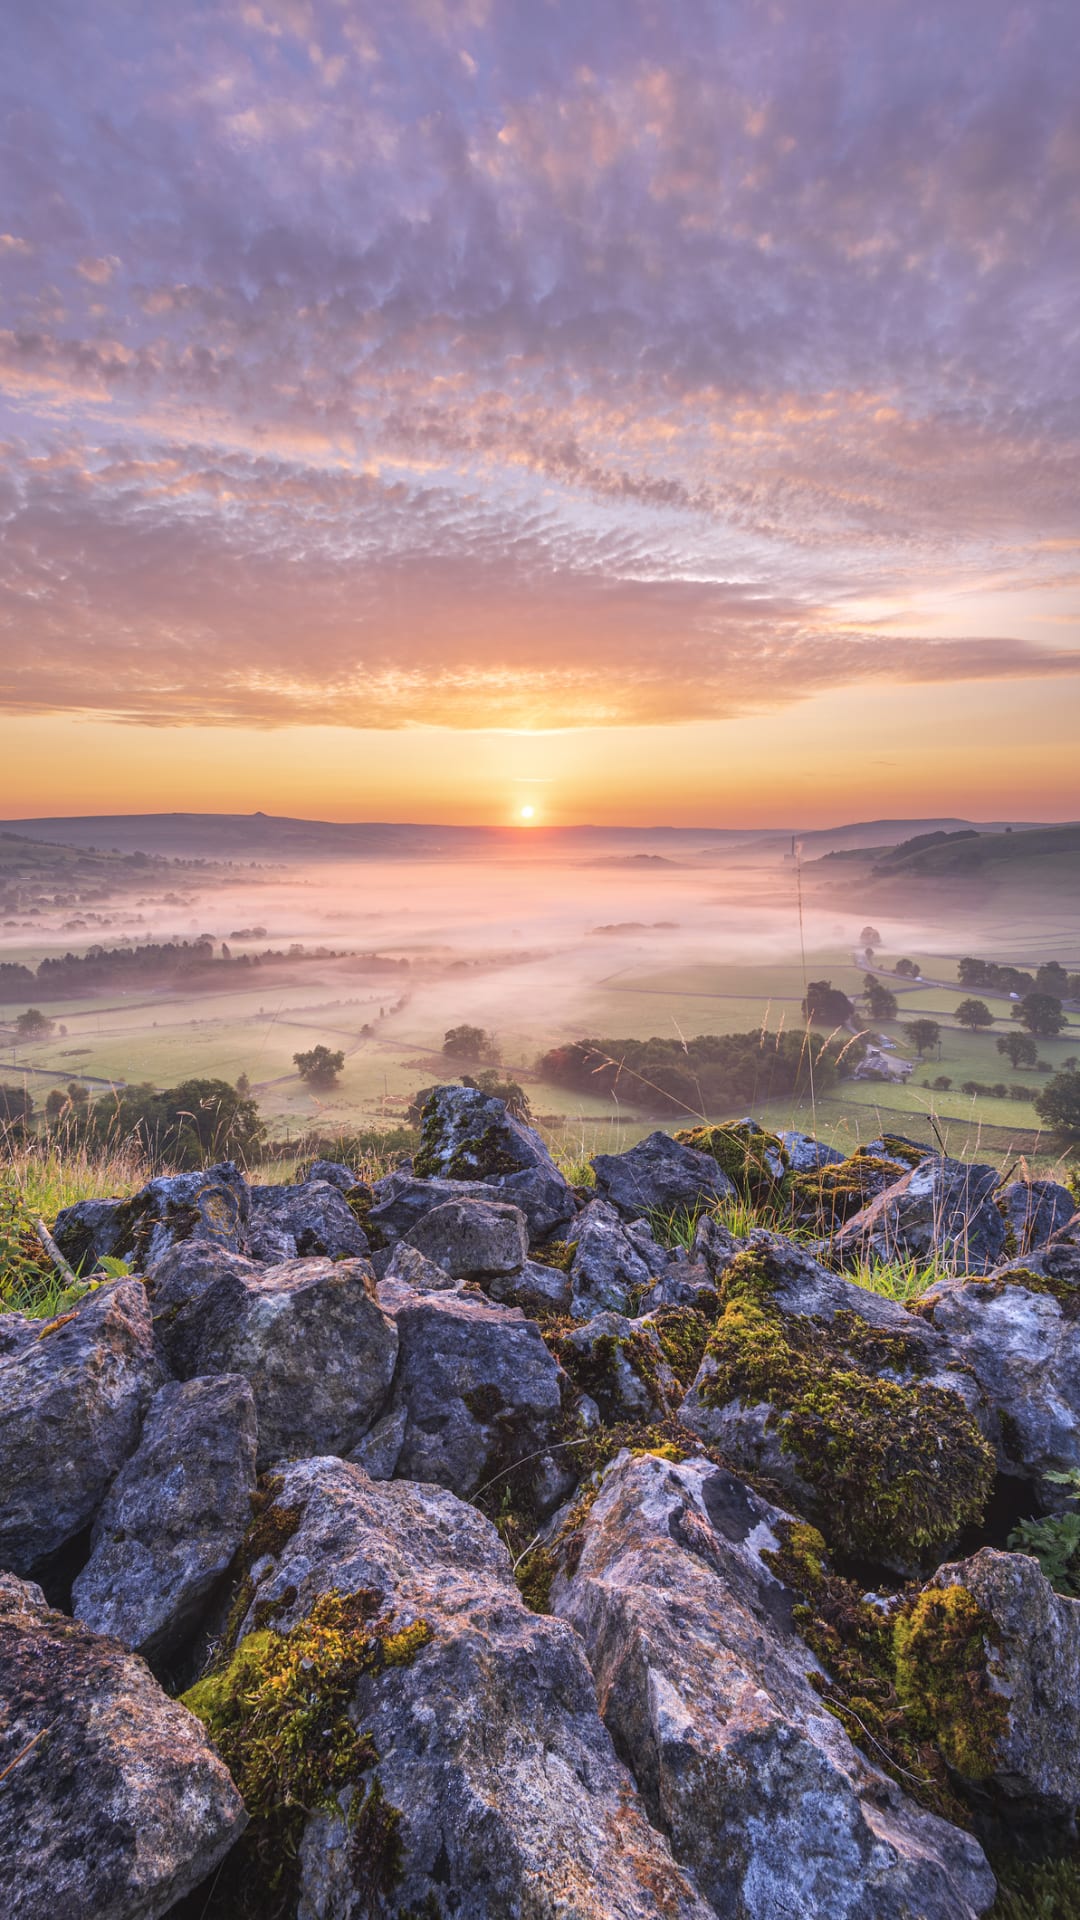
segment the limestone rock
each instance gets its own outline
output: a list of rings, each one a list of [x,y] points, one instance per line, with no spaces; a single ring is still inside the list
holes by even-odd
[[[604,1312],[561,1336],[558,1347],[560,1361],[575,1386],[595,1403],[604,1422],[611,1424],[626,1420],[653,1421],[667,1414],[680,1397],[677,1379],[665,1360],[654,1326],[647,1320],[633,1321],[616,1313]]]
[[[932,1155],[915,1166],[848,1221],[832,1239],[832,1256],[843,1263],[868,1258],[889,1259],[928,1256],[936,1253],[954,1261],[967,1273],[986,1273],[1006,1254],[1006,1225],[996,1201],[998,1174],[994,1168]]]
[[[408,1243],[454,1278],[482,1280],[517,1273],[524,1267],[529,1251],[525,1216],[518,1207],[488,1200],[452,1201],[430,1210],[408,1233]]]
[[[826,1166],[841,1164],[845,1157],[840,1151],[802,1132],[795,1130],[782,1131],[778,1136],[786,1152],[789,1169],[795,1173],[815,1172]]]
[[[1048,1512],[1067,1504],[1067,1491],[1044,1478],[1046,1474],[1080,1467],[1080,1249],[1060,1241],[1002,1266],[983,1278],[955,1278],[938,1283],[919,1303],[919,1314],[948,1340],[959,1365],[970,1369],[996,1419],[992,1431],[1002,1472],[1034,1481],[1038,1504]]]
[[[696,1377],[680,1409],[680,1420],[740,1471],[764,1474],[838,1547],[905,1570],[954,1540],[960,1527],[981,1517],[993,1482],[993,1454],[980,1424],[988,1418],[977,1386],[939,1334],[899,1306],[824,1269],[804,1250],[771,1233],[756,1230],[718,1272],[719,1309]]]
[[[201,1170],[155,1179],[129,1199],[80,1202],[58,1213],[53,1233],[63,1253],[76,1269],[88,1273],[101,1255],[127,1259],[140,1273],[149,1269],[169,1248],[195,1238],[228,1251],[242,1248],[249,1208],[249,1193],[241,1174],[231,1161]]]
[[[575,1570],[558,1574],[551,1593],[554,1610],[580,1632],[595,1674],[601,1707],[619,1753],[631,1764],[651,1818],[669,1836],[676,1858],[691,1870],[717,1915],[739,1914],[750,1920],[884,1920],[974,1920],[994,1899],[994,1880],[976,1840],[918,1808],[858,1751],[809,1683],[814,1662],[793,1626],[794,1598],[762,1557],[779,1549],[792,1519],[704,1459],[674,1463],[623,1454],[613,1463],[577,1536]]]
[[[1056,1594],[1032,1556],[984,1548],[968,1560],[942,1566],[921,1596],[908,1628],[899,1684],[925,1716],[945,1757],[961,1775],[983,1784],[992,1783],[1007,1798],[1044,1817],[1074,1816],[1080,1803],[1080,1602]]]
[[[0,1689],[5,1709],[0,1724],[0,1809],[0,1911],[24,1920],[158,1920],[216,1867],[247,1822],[241,1798],[196,1717],[164,1694],[140,1659],[45,1606],[38,1589],[0,1580]]]
[[[177,1651],[198,1625],[201,1611],[227,1571],[251,1520],[251,1499],[256,1483],[256,1416],[251,1386],[241,1375],[227,1375],[164,1385],[150,1403],[138,1448],[114,1480],[93,1528],[90,1559],[73,1586],[73,1615],[96,1632],[111,1634],[152,1662],[164,1660]]]
[[[520,1207],[528,1220],[531,1237],[537,1240],[551,1233],[574,1216],[577,1206],[573,1191],[556,1167],[539,1134],[507,1111],[505,1103],[473,1088],[454,1085],[435,1088],[424,1108],[420,1148],[414,1158],[414,1174],[426,1178],[483,1183],[497,1198]]]
[[[711,1156],[681,1144],[662,1131],[655,1131],[628,1151],[618,1155],[596,1155],[592,1161],[601,1198],[610,1202],[624,1219],[636,1220],[651,1212],[670,1213],[681,1210],[693,1213],[723,1197],[733,1197],[736,1189]]]
[[[0,1361],[0,1565],[20,1574],[29,1572],[90,1525],[115,1474],[136,1448],[147,1405],[164,1377],[155,1353],[147,1296],[140,1281],[128,1279],[102,1286],[56,1322],[27,1321],[25,1338]]]
[[[172,1369],[182,1380],[210,1374],[243,1373],[251,1382],[257,1412],[259,1469],[292,1454],[347,1452],[369,1428],[387,1401],[397,1353],[397,1329],[376,1300],[374,1275],[366,1260],[301,1259],[266,1268],[210,1247],[178,1247],[161,1261],[153,1275],[154,1328]]]
[[[1023,1181],[1017,1180],[1007,1184],[999,1193],[998,1202],[1013,1236],[1016,1254],[1021,1256],[1045,1246],[1051,1238],[1069,1226],[1078,1214],[1077,1201],[1067,1188],[1048,1180]]]
[[[521,1308],[527,1316],[534,1313],[566,1315],[571,1312],[572,1282],[570,1274],[560,1267],[548,1265],[536,1259],[527,1261],[519,1273],[503,1276],[494,1276],[482,1282],[483,1289],[492,1299]]]
[[[299,1257],[325,1256],[333,1259],[368,1256],[368,1240],[337,1183],[309,1177],[299,1185],[257,1185],[250,1190],[250,1212],[243,1249],[252,1260],[276,1264]]]
[[[353,1697],[352,1720],[371,1739],[375,1758],[354,1789],[396,1812],[397,1865],[380,1887],[360,1877],[363,1911],[376,1920],[411,1912],[473,1920],[548,1915],[565,1920],[712,1920],[711,1912],[648,1822],[597,1712],[591,1677],[577,1636],[561,1622],[528,1613],[515,1590],[508,1556],[490,1525],[451,1494],[434,1486],[371,1482],[356,1466],[313,1459],[287,1468],[275,1503],[296,1529],[277,1553],[261,1562],[243,1633],[259,1618],[281,1634],[305,1620],[322,1595],[367,1593],[395,1626],[421,1624],[426,1636],[410,1655],[360,1678]],[[345,1816],[321,1810],[308,1819],[299,1850],[300,1910],[328,1920],[345,1920],[358,1909]]]
[[[355,1190],[359,1183],[355,1171],[345,1163],[318,1160],[309,1167],[304,1176],[304,1184],[316,1182],[328,1182],[344,1193]]]
[[[393,1293],[384,1280],[379,1299],[392,1308],[399,1346],[392,1401],[380,1441],[395,1421],[401,1426],[401,1448],[392,1469],[397,1478],[433,1482],[467,1496],[499,1470],[541,1449],[561,1409],[560,1373],[536,1326],[517,1309],[495,1304],[479,1293],[455,1292],[418,1294],[398,1284]]]
[[[667,1253],[657,1244],[645,1220],[638,1219],[626,1226],[615,1206],[599,1197],[584,1208],[573,1224],[573,1253],[570,1268],[573,1314],[581,1319],[604,1309],[626,1314],[631,1308],[634,1289],[641,1295],[665,1272],[670,1262]]]

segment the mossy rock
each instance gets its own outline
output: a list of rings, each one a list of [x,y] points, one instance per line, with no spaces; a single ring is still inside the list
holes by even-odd
[[[966,1780],[977,1782],[990,1778],[996,1771],[999,1749],[1008,1724],[1007,1704],[992,1688],[989,1669],[1000,1636],[995,1623],[965,1587],[952,1585],[928,1588],[897,1619],[893,1630],[897,1694],[915,1727],[932,1738],[949,1766]]]
[[[811,1491],[837,1550],[891,1564],[917,1564],[928,1549],[939,1547],[982,1516],[994,1481],[994,1454],[959,1396],[915,1379],[926,1363],[918,1341],[874,1327],[853,1312],[839,1312],[826,1322],[783,1312],[777,1304],[768,1248],[740,1252],[721,1276],[718,1287],[721,1310],[708,1342],[695,1393],[704,1407],[769,1407],[768,1428],[776,1434],[781,1454],[790,1456],[800,1485]]]
[[[205,1725],[242,1794],[251,1823],[216,1880],[205,1910],[209,1920],[284,1920],[295,1914],[299,1887],[298,1847],[308,1817],[317,1810],[344,1816],[350,1831],[350,1865],[357,1894],[369,1898],[390,1894],[401,1872],[400,1813],[385,1802],[378,1782],[364,1782],[379,1757],[371,1737],[355,1726],[350,1710],[360,1678],[410,1662],[432,1636],[423,1620],[397,1630],[376,1593],[322,1594],[306,1616],[283,1634],[267,1626],[253,1632],[183,1696],[183,1702]]]
[[[789,1176],[787,1188],[792,1219],[796,1224],[812,1228],[827,1237],[901,1177],[885,1159],[859,1151],[847,1159],[813,1171]]]
[[[768,1132],[753,1123],[732,1122],[678,1131],[674,1137],[679,1143],[710,1156],[733,1183],[744,1198],[756,1202],[775,1196],[785,1179],[788,1166],[787,1151],[777,1135]]]

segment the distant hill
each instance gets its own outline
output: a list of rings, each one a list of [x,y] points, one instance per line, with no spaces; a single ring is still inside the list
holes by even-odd
[[[890,847],[921,833],[973,829],[981,834],[998,834],[1007,822],[978,824],[956,819],[877,821],[802,831],[797,827],[780,829],[676,827],[495,827],[373,822],[349,823],[305,820],[256,814],[182,813],[45,818],[0,822],[0,830],[75,848],[219,860],[281,862],[316,860],[470,857],[532,849],[534,853],[589,858],[604,850],[640,864],[668,855],[682,862],[707,865],[734,855],[778,863],[794,838],[801,845],[804,859],[836,850]]]
[[[1080,822],[986,833],[962,827],[924,831],[892,846],[880,845],[861,850],[835,850],[809,863],[804,871],[808,888],[867,906],[933,907],[936,912],[962,911],[992,899],[1001,903],[1053,896],[1070,908],[1080,897]]]

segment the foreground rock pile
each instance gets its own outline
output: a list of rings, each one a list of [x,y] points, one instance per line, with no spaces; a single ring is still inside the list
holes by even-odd
[[[1054,1516],[1069,1502],[1063,1475],[1080,1468],[1080,1220],[1065,1188],[997,1178],[891,1138],[845,1159],[802,1135],[769,1136],[749,1122],[650,1139],[595,1163],[596,1187],[570,1187],[536,1135],[480,1091],[453,1086],[431,1096],[415,1161],[370,1188],[326,1162],[293,1187],[250,1187],[231,1165],[155,1182],[131,1199],[68,1208],[55,1237],[85,1272],[103,1255],[129,1264],[54,1322],[0,1315],[0,1909],[28,1920],[247,1920],[602,1920],[774,1920],[976,1920],[996,1899],[988,1852],[1068,1852],[1080,1801],[1080,1603],[1055,1592],[1034,1557],[1005,1550],[1002,1515]],[[845,1277],[865,1261],[933,1257],[941,1274],[910,1310]],[[732,1235],[715,1208],[739,1197],[787,1228]]]

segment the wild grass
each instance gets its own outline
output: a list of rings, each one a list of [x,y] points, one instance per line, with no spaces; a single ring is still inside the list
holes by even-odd
[[[5,1191],[15,1191],[27,1211],[51,1224],[61,1209],[82,1199],[120,1197],[135,1191],[152,1177],[149,1163],[137,1141],[127,1138],[91,1144],[73,1129],[56,1131],[41,1137],[21,1136],[13,1129],[6,1129],[0,1137],[0,1183]]]

